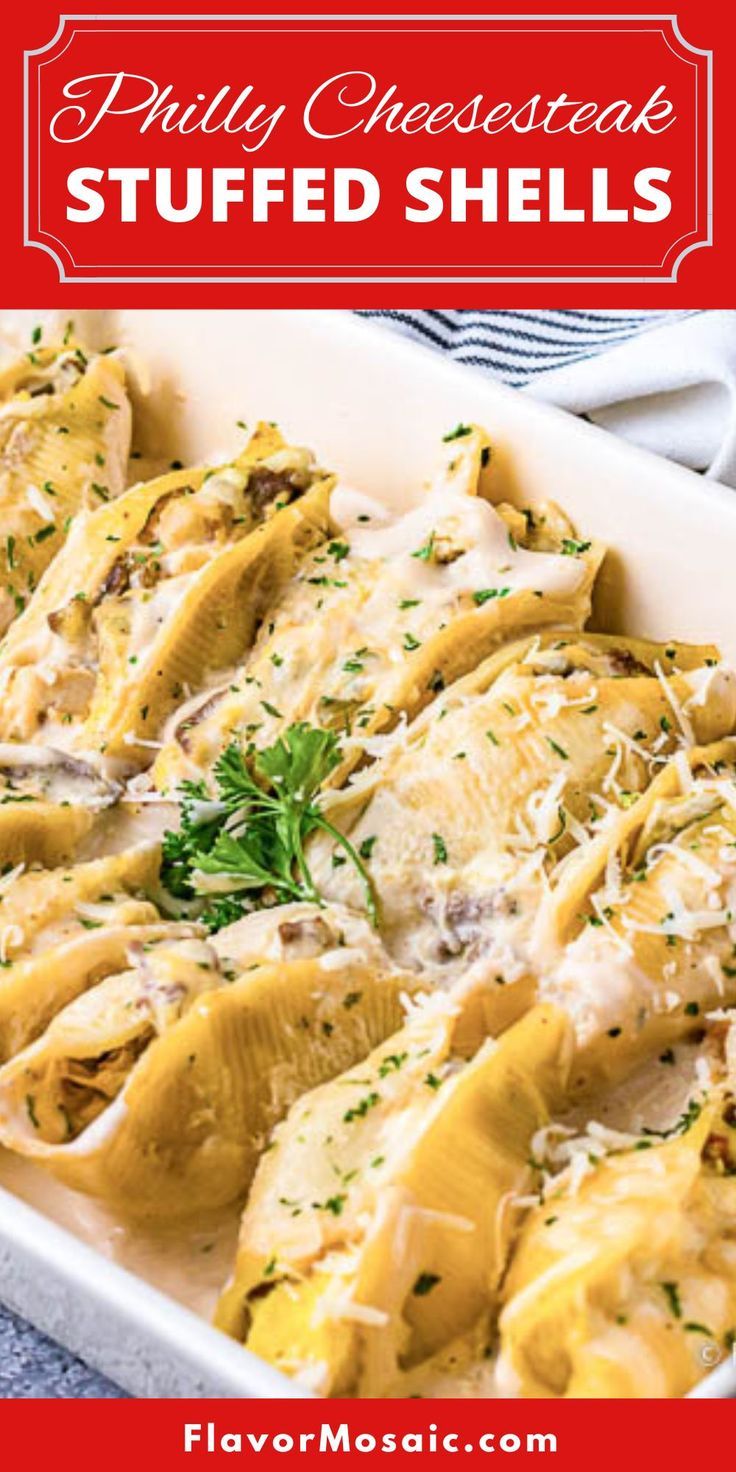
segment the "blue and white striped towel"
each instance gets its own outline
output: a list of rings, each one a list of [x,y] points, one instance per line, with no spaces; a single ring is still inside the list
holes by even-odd
[[[419,341],[547,402],[577,412],[649,449],[736,487],[736,311],[627,311],[425,310],[421,311],[371,311],[361,314],[379,319]]]

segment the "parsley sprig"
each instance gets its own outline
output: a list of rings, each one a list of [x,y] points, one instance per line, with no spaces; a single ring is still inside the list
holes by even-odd
[[[323,904],[309,867],[305,847],[310,836],[319,829],[329,835],[354,866],[363,884],[367,911],[374,927],[378,919],[375,893],[368,871],[350,840],[330,823],[323,811],[320,788],[342,759],[337,733],[301,722],[290,726],[274,744],[247,757],[235,742],[224,751],[213,768],[217,795],[211,796],[204,782],[182,783],[181,830],[164,834],[162,880],[171,894],[186,901],[205,895],[210,902],[202,918],[212,931],[240,917],[257,902],[303,900]]]

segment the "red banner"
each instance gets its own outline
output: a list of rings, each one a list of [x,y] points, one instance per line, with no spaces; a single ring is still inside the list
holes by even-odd
[[[734,49],[731,8],[684,1],[675,15],[628,14],[625,6],[510,7],[507,13],[454,15],[440,8],[381,14],[309,12],[180,14],[173,5],[150,15],[62,14],[43,2],[31,15],[17,14],[7,60],[23,55],[22,237],[11,192],[7,257],[25,300],[31,285],[62,301],[72,287],[86,299],[188,302],[247,301],[329,303],[568,302],[727,305],[731,302],[734,225],[728,139],[734,135],[730,101],[717,88]]]
[[[289,283],[581,283],[674,282],[688,254],[711,243],[712,53],[685,40],[675,18],[537,18],[520,12],[516,19],[388,16],[375,19],[251,19],[61,18],[55,38],[27,55],[27,241],[49,252],[63,281]]]
[[[129,1472],[131,1461],[168,1469],[235,1467],[245,1459],[262,1472],[314,1464],[347,1469],[383,1463],[391,1468],[541,1466],[560,1472],[587,1472],[592,1463],[598,1472],[648,1466],[654,1453],[662,1466],[698,1465],[706,1447],[727,1446],[734,1419],[732,1402],[444,1401],[386,1401],[365,1401],[84,1401],[5,1402],[0,1409],[0,1430],[5,1458],[29,1461],[34,1468],[52,1461],[58,1472],[76,1469],[93,1447],[104,1459],[106,1472]]]

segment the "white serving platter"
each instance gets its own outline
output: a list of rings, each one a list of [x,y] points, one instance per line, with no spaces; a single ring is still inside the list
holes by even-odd
[[[503,497],[522,505],[549,498],[558,500],[584,535],[602,539],[610,548],[595,609],[599,626],[663,639],[714,640],[736,660],[736,620],[733,615],[733,570],[736,565],[736,493],[624,444],[591,425],[544,406],[361,320],[339,312],[141,311],[75,313],[77,329],[95,345],[125,344],[138,361],[137,446],[146,456],[209,460],[241,442],[237,420],[276,419],[290,439],[313,446],[323,462],[352,484],[396,505],[410,499],[430,471],[440,435],[459,421],[480,421],[494,437],[496,485]],[[201,1227],[178,1258],[172,1242],[140,1243],[94,1205],[50,1182],[33,1168],[0,1153],[0,1299],[137,1396],[296,1396],[295,1385],[209,1326],[206,1319],[231,1258],[236,1222]],[[736,1397],[736,1363],[720,1365],[694,1393],[701,1397]],[[0,313],[0,334],[27,328],[53,314]]]

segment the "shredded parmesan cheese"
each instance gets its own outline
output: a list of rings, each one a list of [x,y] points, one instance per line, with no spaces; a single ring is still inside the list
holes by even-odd
[[[41,519],[45,523],[50,523],[55,521],[55,513],[49,501],[44,495],[39,488],[34,485],[29,485],[26,490],[26,498],[31,508]]]

